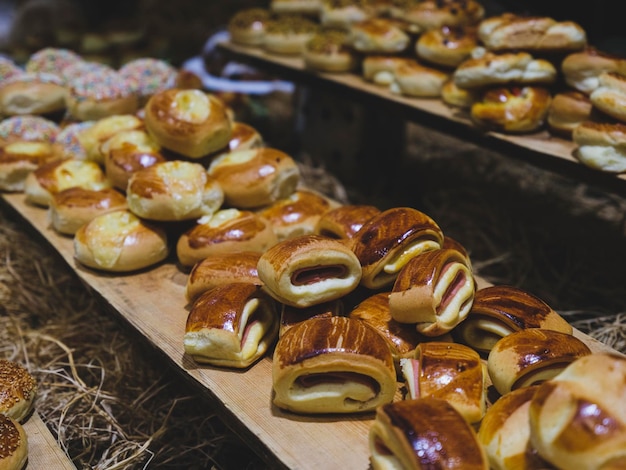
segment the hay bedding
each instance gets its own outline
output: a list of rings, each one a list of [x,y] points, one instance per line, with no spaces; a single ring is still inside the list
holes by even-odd
[[[157,353],[101,304],[39,236],[17,221],[10,210],[3,208],[0,212],[0,356],[26,364],[41,384],[35,407],[78,468],[103,469],[167,468],[206,469],[264,469],[264,464],[219,421],[210,405],[181,382],[175,370],[164,369]],[[626,353],[626,314],[619,313],[624,297],[623,275],[615,279],[622,259],[610,250],[608,255],[597,260],[599,250],[589,248],[599,243],[602,248],[622,246],[623,201],[611,197],[576,193],[584,190],[527,167],[517,167],[458,142],[434,141],[417,131],[420,150],[405,162],[393,187],[369,188],[343,187],[318,162],[306,161],[301,166],[306,184],[345,202],[370,202],[383,207],[394,204],[410,204],[431,214],[449,235],[464,243],[471,253],[477,273],[494,283],[511,283],[530,290],[548,301],[579,329]],[[574,204],[571,200],[572,190],[578,196]]]

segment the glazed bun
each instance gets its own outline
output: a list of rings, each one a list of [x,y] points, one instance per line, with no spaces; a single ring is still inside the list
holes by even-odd
[[[348,31],[352,24],[363,21],[372,17],[374,13],[371,8],[368,8],[365,2],[356,1],[334,0],[320,0],[319,22],[326,28],[337,28]]]
[[[76,139],[85,153],[85,159],[94,161],[99,164],[105,164],[105,156],[102,152],[103,148],[103,144],[117,134],[125,131],[138,130],[143,130],[143,121],[138,117],[131,114],[121,114],[103,118],[92,122],[92,125],[78,129],[76,133]]]
[[[410,36],[404,31],[393,21],[383,18],[371,18],[363,21],[352,24],[350,29],[349,44],[358,52],[369,54],[397,54],[407,49],[411,40]]]
[[[4,79],[0,84],[0,115],[10,116],[15,115],[47,115],[65,110],[67,91],[62,80],[57,75],[46,73],[21,73]]]
[[[28,442],[27,435],[22,425],[15,420],[7,416],[0,414],[0,470],[21,470],[26,467],[28,458]]]
[[[547,117],[547,124],[552,132],[571,138],[574,128],[583,122],[591,120],[593,107],[592,103],[588,96],[578,91],[571,90],[555,94],[552,99]]]
[[[265,145],[264,139],[258,130],[250,125],[239,121],[235,121],[232,123],[231,136],[226,151],[247,150],[262,147]]]
[[[461,88],[457,86],[453,78],[446,81],[442,86],[441,91],[441,98],[443,102],[452,107],[469,110],[474,103],[480,98],[481,92],[477,89],[473,89]]]
[[[346,204],[329,210],[320,216],[315,228],[315,233],[330,238],[342,240],[348,240],[354,237],[354,236],[368,220],[379,214],[381,210],[374,206],[368,205],[362,205]]]
[[[154,94],[149,100],[145,108],[145,125],[148,132],[155,141],[163,147],[189,158],[200,158],[217,151],[225,148],[228,144],[231,137],[232,123],[225,106],[221,101],[212,95],[199,90],[191,89],[170,89]]]
[[[283,15],[270,21],[266,27],[263,44],[263,48],[270,53],[284,55],[301,55],[307,42],[319,31],[319,25],[311,19],[298,15]]]
[[[89,222],[79,228],[74,237],[74,255],[76,260],[85,266],[98,270],[110,272],[131,272],[152,266],[164,260],[169,254],[167,235],[163,229],[145,222],[128,210],[119,210],[97,216]]]
[[[315,34],[310,40],[305,43],[302,54],[303,59],[306,67],[312,70],[331,73],[347,72],[355,69],[357,65],[357,56],[353,49],[347,45],[347,33],[333,30],[331,31],[322,31]]]
[[[604,72],[615,72],[622,75],[626,75],[626,58],[621,57],[609,54],[592,47],[588,47],[581,51],[572,53],[564,58],[561,64],[561,70],[566,84],[578,91],[588,95],[599,86],[599,76]]]
[[[25,180],[30,173],[46,163],[56,158],[56,153],[53,145],[46,142],[39,142],[17,141],[8,144],[0,148],[0,191],[22,192],[25,188]]]
[[[599,84],[597,88],[591,92],[589,97],[594,107],[609,116],[621,122],[626,122],[626,75],[621,75],[614,72],[603,72],[598,78]]]
[[[265,31],[267,24],[271,19],[271,12],[264,8],[248,8],[236,12],[231,18],[228,23],[228,31],[230,35],[230,39],[235,43],[247,46],[263,46]]]
[[[395,73],[398,67],[412,64],[416,61],[410,58],[391,55],[380,55],[367,55],[362,61],[361,65],[363,78],[367,81],[382,86],[391,86],[395,80]]]
[[[419,36],[415,47],[418,58],[435,65],[444,67],[455,68],[471,56],[471,52],[478,44],[477,34],[475,28],[471,27],[457,27],[444,26],[424,32]]]
[[[18,363],[7,359],[0,359],[0,416],[7,416],[21,423],[29,415],[33,407],[38,388],[36,380],[27,369]]]
[[[575,157],[583,164],[591,168],[612,173],[620,173],[626,171],[626,124],[620,123],[599,123],[591,121],[585,121],[574,128],[572,135],[572,139],[577,146],[574,153]]]
[[[433,67],[428,67],[420,64],[416,61],[402,63],[395,68],[394,75],[395,79],[391,86],[391,91],[407,96],[427,98],[436,98],[441,96],[441,92],[443,85],[450,77],[448,73]]]
[[[422,31],[426,31],[446,26],[455,27],[477,24],[484,16],[485,12],[484,8],[481,3],[473,0],[424,0],[416,2],[405,2],[407,6],[396,10],[393,16],[402,18],[409,23],[417,25]]]

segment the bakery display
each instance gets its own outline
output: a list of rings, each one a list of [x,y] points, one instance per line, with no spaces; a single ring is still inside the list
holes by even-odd
[[[271,53],[283,55],[299,55],[303,52],[305,45],[319,31],[319,25],[312,20],[304,16],[297,14],[292,14],[288,15],[283,15],[272,19],[267,23],[263,37],[263,43],[262,47],[267,51]]]
[[[5,78],[0,84],[0,114],[9,116],[18,115],[49,115],[65,110],[67,91],[61,78],[54,74],[44,73],[25,72]]]
[[[230,35],[230,39],[235,43],[252,46],[262,46],[264,42],[264,36],[267,24],[272,18],[272,14],[268,9],[255,7],[241,10],[235,13],[228,22],[227,28]]]
[[[3,470],[22,470],[26,465],[28,458],[28,439],[25,431],[21,424],[15,420],[7,416],[0,414],[0,468]]]
[[[470,25],[475,25],[485,16],[485,9],[481,3],[473,0],[422,0],[420,1],[405,1],[395,2],[397,6],[393,8],[391,13],[393,17],[402,18],[406,21],[419,27],[420,30],[426,32],[430,30],[446,26],[455,27]]]
[[[569,54],[562,60],[560,67],[565,83],[572,88],[588,95],[599,86],[599,76],[605,72],[615,72],[621,74],[626,74],[626,58],[606,53],[594,47],[590,46],[580,51]]]
[[[439,69],[423,65],[415,61],[405,61],[397,66],[393,72],[394,79],[390,86],[391,91],[406,96],[429,98],[438,98],[441,96],[443,84],[451,77],[448,73]]]
[[[474,27],[452,27],[447,24],[439,28],[434,28],[427,31],[420,35],[416,42],[415,49],[418,58],[435,65],[454,69],[463,62],[470,58],[472,52],[478,45],[478,36]]]
[[[377,18],[371,18],[352,24],[349,33],[348,43],[358,52],[368,54],[395,54],[403,52],[409,47],[411,40],[410,36],[396,23],[387,19],[375,17]]]
[[[621,122],[626,122],[626,75],[622,75],[614,72],[602,72],[598,78],[598,87],[593,90],[589,96],[592,105],[603,113]]]
[[[33,375],[22,365],[14,361],[6,359],[0,359],[0,416],[6,416],[18,422],[24,421],[33,409],[34,403],[38,388],[37,382]]]
[[[572,133],[572,139],[576,143],[577,147],[574,154],[580,163],[594,169],[610,173],[621,173],[626,171],[626,155],[624,143],[626,142],[626,124],[620,123],[586,121],[575,127]]]
[[[335,73],[348,72],[356,69],[358,62],[357,56],[354,50],[347,44],[348,40],[347,33],[343,31],[329,30],[324,30],[313,35],[304,45],[302,55],[305,66],[310,69],[322,72]]]
[[[104,161],[106,156],[102,153],[104,143],[122,131],[141,130],[145,127],[141,118],[133,114],[117,114],[92,121],[83,121],[91,124],[77,129],[75,135],[78,144],[84,149],[85,159],[91,160],[101,165]]]

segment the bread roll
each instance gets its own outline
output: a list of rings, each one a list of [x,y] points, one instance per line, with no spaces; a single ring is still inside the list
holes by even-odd
[[[60,131],[60,127],[52,120],[39,116],[13,116],[0,120],[0,147],[15,141],[42,142],[53,143]]]
[[[52,144],[45,142],[16,141],[8,144],[0,148],[0,190],[14,192],[23,192],[25,188],[25,182],[26,178],[30,173],[46,163],[56,158],[56,153]]]
[[[112,272],[131,272],[152,266],[162,261],[168,256],[169,252],[167,237],[165,231],[159,227],[145,222],[128,210],[119,210],[97,216],[77,230],[74,237],[74,255],[77,261],[86,266],[98,270]]]
[[[0,85],[0,114],[9,116],[20,115],[47,115],[65,110],[67,91],[61,79],[56,75],[45,73],[20,73],[4,79]]]
[[[195,361],[220,367],[247,368],[262,357],[274,341],[278,331],[278,314],[273,300],[262,291],[258,285],[242,282],[236,282],[218,286],[200,295],[191,307],[186,323],[183,341],[185,353],[191,356]]]
[[[441,96],[443,84],[450,78],[449,74],[436,68],[424,66],[415,61],[407,61],[397,66],[394,71],[394,80],[391,86],[391,91],[397,93],[407,96],[426,98],[436,98]]]
[[[421,343],[416,347],[413,358],[402,359],[402,373],[411,399],[428,397],[444,399],[449,403],[470,423],[474,424],[480,422],[486,411],[486,394],[488,373],[477,352],[467,346],[452,342],[439,341]]]
[[[12,418],[0,414],[0,470],[21,470],[26,467],[28,456],[28,440],[27,435],[22,425]]]
[[[478,39],[475,27],[452,27],[448,25],[429,30],[420,35],[416,43],[415,48],[418,58],[434,65],[450,68],[455,68],[460,64],[471,56],[471,52],[478,44]]]
[[[223,154],[212,161],[208,169],[209,174],[217,180],[224,191],[226,204],[238,208],[256,208],[268,205],[293,194],[300,180],[300,175],[298,167],[293,158],[278,149],[268,148],[259,148],[250,150],[240,150]]]
[[[348,240],[354,237],[354,236],[368,220],[381,212],[381,210],[371,205],[346,204],[329,210],[320,216],[315,228],[315,233],[330,238],[342,240]]]
[[[306,307],[339,298],[351,292],[358,286],[361,279],[361,267],[357,258],[352,251],[341,242],[311,234],[288,239],[274,245],[262,254],[257,267],[259,277],[264,285],[264,289],[273,297],[282,303],[296,307]]]
[[[38,386],[36,379],[25,367],[14,361],[6,359],[0,359],[0,416],[7,416],[19,422],[24,421],[31,412],[33,408]]]
[[[335,316],[342,316],[344,311],[344,305],[342,299],[336,299],[331,301],[313,305],[307,307],[301,308],[283,304],[280,305],[280,316],[279,337],[283,336],[285,332],[294,326],[307,320],[315,318],[329,318]]]
[[[258,130],[248,124],[239,121],[232,122],[231,135],[227,148],[227,151],[245,150],[258,148],[264,146],[264,139]]]
[[[312,36],[305,44],[302,53],[305,66],[311,70],[330,73],[335,73],[348,72],[354,70],[357,65],[357,56],[354,50],[347,44],[348,40],[347,32],[332,30],[330,31],[321,31]]]
[[[502,338],[494,345],[489,354],[487,364],[489,375],[496,390],[502,395],[519,388],[542,383],[555,377],[569,364],[579,358],[592,353],[589,347],[573,335],[557,331],[537,328],[530,328],[514,332]]]
[[[585,121],[573,129],[572,138],[577,147],[575,150],[574,155],[581,163],[591,168],[602,171],[613,173],[621,173],[626,171],[626,124],[620,123],[605,123],[601,122]]]
[[[66,67],[82,60],[81,55],[69,49],[54,47],[44,47],[32,53],[26,62],[24,68],[26,72],[37,73],[47,73],[58,74]]]
[[[441,93],[441,98],[444,103],[450,106],[467,110],[469,110],[474,103],[480,98],[480,91],[477,89],[465,89],[457,86],[453,78],[449,78],[442,86]]]
[[[391,316],[398,322],[415,324],[417,331],[426,336],[439,336],[449,332],[466,318],[471,308],[476,288],[472,272],[464,257],[454,250],[439,249],[420,254],[410,259],[400,271],[394,283],[389,299]]]
[[[144,106],[148,99],[154,94],[177,86],[178,70],[172,65],[161,59],[145,57],[129,60],[119,68],[119,73],[123,79],[131,83],[133,90],[139,97],[139,105]]]
[[[311,16],[318,16],[320,9],[320,0],[270,0],[269,7],[272,12],[278,14],[295,14]]]
[[[185,292],[187,301],[194,302],[200,294],[213,288],[221,285],[236,282],[243,282],[251,284],[261,285],[262,283],[258,277],[257,266],[261,254],[257,252],[245,251],[238,251],[229,253],[213,254],[195,264],[191,270],[187,279]]]
[[[271,19],[271,12],[265,8],[253,7],[255,8],[246,8],[238,11],[232,16],[228,22],[227,28],[232,42],[238,44],[249,46],[255,46],[259,47],[263,45],[265,32],[267,24]]]
[[[350,29],[349,43],[356,51],[367,54],[397,54],[405,50],[409,47],[411,39],[409,35],[404,31],[394,22],[384,18],[370,18],[359,22],[353,23]]]
[[[464,0],[448,0],[444,1],[429,0],[396,2],[397,6],[391,10],[391,17],[402,18],[406,21],[419,27],[421,31],[426,32],[430,30],[440,28],[445,26],[456,27],[475,24],[483,18],[485,13],[484,8],[480,3],[473,0],[468,1]]]
[[[353,24],[359,22],[369,19],[374,15],[373,9],[368,7],[366,2],[350,0],[320,0],[319,20],[322,25],[327,28],[336,28],[348,31]]]
[[[225,148],[228,144],[231,137],[232,125],[225,106],[221,101],[212,95],[199,90],[191,89],[183,90],[174,88],[155,93],[149,100],[145,108],[145,125],[148,132],[156,142],[165,148],[189,158],[196,159]]]
[[[621,75],[614,72],[603,72],[598,78],[599,84],[597,88],[591,92],[589,98],[594,107],[611,117],[621,122],[626,122],[626,75]]]
[[[489,470],[487,457],[477,438],[476,432],[457,410],[445,400],[437,398],[421,398],[399,401],[378,407],[374,421],[370,428],[369,436],[370,459],[373,470],[404,469],[425,469],[436,468],[472,470]]]
[[[555,94],[551,101],[546,121],[551,131],[555,133],[571,139],[573,130],[581,123],[592,119],[592,114],[593,106],[588,96],[578,91],[571,90]]]
[[[531,400],[529,409],[530,441],[541,456],[559,468],[594,469],[618,469],[626,466],[626,394],[623,385],[626,381],[626,359],[621,355],[605,353],[597,353],[579,358],[573,362],[554,378],[540,385]]]
[[[513,286],[503,285],[496,285],[480,289],[475,293],[473,303],[467,317],[454,331],[454,336],[459,341],[482,353],[488,353],[500,339],[516,331],[529,328],[540,328],[553,330],[572,335],[573,327],[545,302],[536,296],[522,289]]]
[[[271,54],[290,55],[301,56],[306,43],[319,31],[319,25],[311,19],[297,14],[283,15],[269,21],[266,27],[262,47]]]
[[[103,152],[103,144],[117,134],[125,131],[138,130],[143,130],[143,121],[137,116],[130,114],[120,114],[99,119],[94,121],[92,125],[78,131],[76,137],[79,143],[85,149],[86,159],[94,161],[100,164],[105,164],[105,156]]]
[[[191,267],[207,257],[219,254],[241,251],[250,251],[262,253],[278,242],[277,238],[269,222],[265,219],[250,211],[242,211],[235,209],[221,209],[212,216],[207,216],[199,219],[197,224],[180,236],[177,243],[176,250],[179,262],[186,267]]]
[[[64,125],[58,133],[53,144],[56,153],[62,158],[73,158],[81,160],[87,159],[87,153],[79,138],[81,133],[94,125],[96,121],[84,121],[82,122],[74,122]]]
[[[560,67],[566,84],[578,91],[588,95],[599,86],[599,76],[604,72],[615,72],[626,76],[626,58],[606,53],[593,47],[586,47],[584,50],[567,55],[563,60]]]
[[[73,236],[79,228],[87,223],[97,216],[108,212],[127,209],[127,204],[125,196],[114,188],[106,188],[98,190],[93,190],[80,187],[71,187],[57,193],[52,196],[49,207],[49,219],[53,228],[59,233]]]
[[[381,405],[392,401],[396,391],[396,378],[392,355],[385,340],[375,331],[360,321],[343,317],[336,316],[328,318],[317,318],[304,321],[290,328],[277,342],[272,362],[273,402],[279,408],[302,414],[354,413],[371,411]]]
[[[26,71],[18,65],[13,59],[5,56],[0,56],[0,82],[19,74],[22,74]]]

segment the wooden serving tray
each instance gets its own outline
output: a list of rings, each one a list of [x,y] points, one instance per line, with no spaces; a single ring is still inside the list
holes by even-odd
[[[36,411],[22,424],[27,435],[28,443],[28,462],[25,470],[34,469],[67,470],[76,470],[75,466],[69,458],[61,448]]]
[[[281,411],[272,405],[271,359],[267,357],[245,371],[221,369],[197,364],[183,353],[183,338],[188,309],[184,293],[187,277],[172,260],[147,271],[123,275],[101,273],[82,267],[73,258],[73,238],[58,235],[48,224],[46,210],[26,203],[23,194],[4,194],[3,199],[34,227],[63,258],[82,280],[158,350],[199,390],[212,400],[225,423],[244,438],[249,445],[274,468],[323,469],[369,469],[368,433],[374,414],[335,416],[302,416]],[[583,340],[594,351],[614,351],[602,343],[576,331],[575,335]],[[478,279],[479,285],[488,285],[485,281]]]

